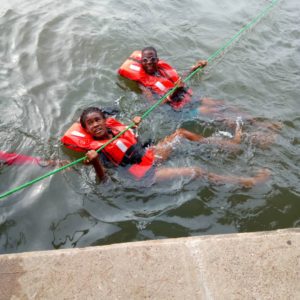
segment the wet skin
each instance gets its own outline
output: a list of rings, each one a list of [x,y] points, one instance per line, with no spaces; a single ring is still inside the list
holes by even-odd
[[[157,58],[156,53],[152,50],[147,50],[142,53],[142,65],[147,74],[153,75],[157,70],[157,64],[159,59]]]
[[[231,175],[220,175],[208,172],[201,168],[202,167],[193,167],[169,168],[159,168],[155,170],[155,180],[159,181],[172,179],[184,176],[195,178],[201,178],[203,176],[216,183],[235,183],[240,184],[245,187],[251,187],[256,184],[266,181],[270,175],[269,171],[263,168],[255,177],[242,177]],[[179,129],[174,133],[167,137],[162,141],[157,144],[154,148],[155,154],[160,156],[162,160],[166,160],[169,156],[173,148],[170,143],[178,137],[182,137],[192,141],[201,142],[203,137],[183,129]],[[108,133],[105,120],[97,111],[87,114],[85,122],[86,131],[96,139],[106,139],[111,138],[111,134]],[[98,154],[95,150],[91,150],[86,153],[87,158],[85,161],[93,165],[100,180],[105,179],[105,170],[98,158],[97,160]],[[140,123],[141,119],[136,119],[135,123]]]
[[[97,112],[92,112],[87,115],[85,122],[86,128],[85,128],[88,133],[92,135],[95,139],[106,139],[111,138],[111,137],[107,130],[106,126],[106,122],[104,118]]]

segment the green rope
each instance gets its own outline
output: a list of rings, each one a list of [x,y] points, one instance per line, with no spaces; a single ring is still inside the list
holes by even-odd
[[[260,20],[261,20],[263,16],[264,16],[276,5],[279,0],[272,0],[270,4],[257,15],[253,20],[248,23],[243,27],[227,42],[210,56],[208,57],[207,61],[210,62],[214,60],[217,57],[236,40],[243,32],[247,30]],[[170,95],[177,89],[178,85],[175,86],[175,87],[170,90],[152,106],[142,115],[142,119],[146,118],[150,113],[151,112],[158,106]],[[191,78],[197,73],[203,70],[203,68],[199,67],[189,74],[182,82],[186,82]]]
[[[251,27],[256,23],[272,9],[279,0],[272,0],[270,4],[257,15],[252,21],[247,24],[241,29],[226,43],[209,57],[206,61],[210,62],[218,56],[227,48],[245,31]],[[45,174],[15,188],[0,195],[0,199],[4,198],[10,195],[35,183],[53,175],[82,161],[87,157],[84,156],[70,163],[55,170],[49,172]],[[163,96],[143,114],[142,114],[141,118],[144,119],[158,106],[170,95],[178,88],[178,84],[170,90]],[[128,130],[135,126],[133,122],[129,125],[122,131],[96,151],[99,152],[109,144],[115,140]],[[201,66],[189,74],[182,82],[187,82],[191,78],[197,73],[204,69]]]

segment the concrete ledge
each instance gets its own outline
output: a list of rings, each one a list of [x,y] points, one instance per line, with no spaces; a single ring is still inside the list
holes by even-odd
[[[108,246],[14,254],[0,255],[0,299],[300,299],[300,229],[291,229],[267,232],[219,235],[118,244]]]

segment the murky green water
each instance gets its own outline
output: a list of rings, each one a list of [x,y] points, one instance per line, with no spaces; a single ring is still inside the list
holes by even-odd
[[[185,166],[200,165],[211,171],[224,174],[251,175],[264,166],[272,171],[270,181],[250,189],[244,189],[235,185],[215,185],[205,180],[180,179],[147,187],[129,180],[114,170],[109,171],[110,179],[107,184],[96,184],[94,170],[80,164],[70,171],[57,174],[0,201],[0,253],[5,253],[47,249],[77,247],[162,238],[277,229],[300,226],[299,148],[300,110],[300,54],[300,10],[297,0],[282,1],[254,27],[249,30],[220,57],[212,63],[201,78],[194,78],[191,83],[195,94],[221,99],[263,120],[283,121],[283,127],[274,143],[267,149],[261,149],[244,140],[241,153],[234,155],[214,147],[185,143],[174,152],[166,166]],[[270,1],[147,1],[95,1],[4,0],[0,8],[0,110],[0,150],[39,156],[74,160],[79,156],[64,149],[60,143],[60,137],[85,106],[94,105],[120,107],[119,119],[127,123],[134,115],[143,113],[149,106],[136,87],[119,78],[116,71],[120,65],[133,50],[152,44],[158,49],[160,55],[182,72],[200,58],[207,58],[227,41],[267,5]],[[140,134],[146,138],[151,137],[157,141],[181,125],[203,135],[217,130],[217,125],[201,118],[191,118],[187,112],[175,113],[167,107],[160,107],[141,125]],[[0,192],[2,193],[49,171],[32,166],[5,166],[0,169]]]

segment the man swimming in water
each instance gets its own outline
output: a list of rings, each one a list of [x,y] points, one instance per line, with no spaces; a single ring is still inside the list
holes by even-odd
[[[176,70],[167,63],[159,58],[155,47],[147,47],[139,51],[134,51],[128,59],[123,63],[118,72],[122,76],[137,82],[146,98],[153,101],[157,96],[162,97],[171,89],[177,86],[174,92],[165,99],[163,103],[167,103],[175,110],[179,110],[192,100],[192,91],[181,79]],[[250,139],[254,143],[264,148],[274,141],[277,133],[282,126],[280,122],[266,122],[257,120],[248,114],[244,113],[233,107],[225,106],[223,100],[218,100],[206,97],[200,99],[200,104],[198,108],[192,110],[193,116],[200,115],[205,115],[214,117],[216,121],[220,121],[227,126],[234,129],[236,125],[236,118],[241,116],[244,121],[256,127],[256,131],[252,135]],[[185,76],[199,68],[203,68],[208,65],[206,60],[199,60],[189,71]],[[262,129],[266,130],[266,135],[257,133]],[[236,117],[232,117],[228,118],[228,115]]]

